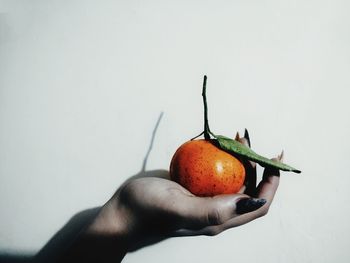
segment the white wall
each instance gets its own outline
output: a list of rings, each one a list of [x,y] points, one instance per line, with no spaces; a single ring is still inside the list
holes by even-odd
[[[284,173],[276,199],[267,216],[249,224],[214,237],[179,238],[169,240],[127,255],[124,262],[210,262],[214,260],[234,262],[349,262],[350,206],[348,160],[350,156],[349,79],[350,60],[349,1],[256,1],[243,1],[1,1],[0,12],[0,251],[37,251],[75,213],[87,208],[103,204],[124,180],[139,171],[159,114],[164,111],[148,164],[148,169],[168,168],[171,156],[179,145],[202,130],[202,101],[200,95],[203,75],[207,73],[211,128],[219,134],[234,135],[237,130],[249,129],[256,152],[272,157],[284,149],[287,162],[301,169],[302,175]]]

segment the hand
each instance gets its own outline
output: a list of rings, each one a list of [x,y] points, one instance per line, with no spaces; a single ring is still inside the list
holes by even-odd
[[[101,261],[102,254],[106,258],[119,257],[121,261],[125,253],[162,240],[169,237],[203,235],[214,236],[225,230],[247,223],[264,215],[268,212],[279,183],[279,171],[275,169],[265,169],[262,180],[256,188],[256,164],[251,162],[245,162],[247,181],[238,194],[220,195],[212,197],[196,197],[180,185],[168,179],[168,172],[163,170],[161,174],[153,174],[131,179],[121,186],[112,198],[104,205],[99,214],[83,234],[85,240],[93,240],[89,237],[99,237],[99,242],[94,242],[95,245],[101,246],[101,251],[97,258]],[[242,143],[248,145],[250,144],[248,133],[242,138],[235,138]],[[282,160],[282,154],[275,159]]]

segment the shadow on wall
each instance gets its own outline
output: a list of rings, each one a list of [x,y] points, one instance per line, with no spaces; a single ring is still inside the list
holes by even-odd
[[[63,254],[80,233],[97,215],[101,207],[96,207],[90,209],[84,210],[78,213],[71,218],[48,242],[36,255],[12,254],[4,252],[0,252],[0,263],[15,263],[38,262],[53,262]],[[156,132],[164,112],[161,112],[154,129],[152,135],[148,150],[144,158],[141,170],[140,172],[126,180],[124,184],[130,180],[136,178],[152,176],[161,177],[168,177],[168,171],[162,170],[146,171],[146,168],[148,157],[152,149],[156,133]]]
[[[13,254],[9,254],[2,252],[0,252],[0,263],[23,263],[32,262],[33,256],[34,255],[29,255]]]

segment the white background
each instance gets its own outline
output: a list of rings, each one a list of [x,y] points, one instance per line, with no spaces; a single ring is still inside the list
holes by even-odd
[[[126,178],[139,172],[160,112],[164,112],[147,165],[148,169],[167,169],[173,153],[179,145],[202,130],[202,107],[201,88],[203,75],[208,74],[209,118],[213,132],[231,136],[247,127],[250,132],[253,148],[259,153],[271,157],[285,149],[285,161],[303,171],[301,175],[283,173],[279,190],[268,216],[214,237],[179,238],[168,240],[127,255],[124,262],[272,262],[350,262],[350,207],[348,162],[350,155],[350,108],[349,104],[350,34],[349,1],[276,1],[141,1],[0,1],[0,244],[0,251],[35,253],[76,213],[84,209],[103,204]]]

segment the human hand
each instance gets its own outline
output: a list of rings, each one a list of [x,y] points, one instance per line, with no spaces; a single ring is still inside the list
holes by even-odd
[[[245,162],[246,172],[246,185],[237,194],[225,195],[220,195],[212,197],[198,197],[194,195],[180,185],[168,179],[168,171],[163,171],[162,176],[149,176],[132,179],[126,182],[106,204],[88,231],[98,234],[122,236],[127,250],[132,251],[144,246],[154,243],[166,238],[175,236],[216,235],[226,230],[249,222],[266,214],[271,204],[279,183],[279,170],[266,168],[262,180],[256,188],[256,164],[251,162]],[[242,138],[236,137],[240,142],[249,146],[250,142],[248,133]],[[281,161],[282,155],[274,159]]]

